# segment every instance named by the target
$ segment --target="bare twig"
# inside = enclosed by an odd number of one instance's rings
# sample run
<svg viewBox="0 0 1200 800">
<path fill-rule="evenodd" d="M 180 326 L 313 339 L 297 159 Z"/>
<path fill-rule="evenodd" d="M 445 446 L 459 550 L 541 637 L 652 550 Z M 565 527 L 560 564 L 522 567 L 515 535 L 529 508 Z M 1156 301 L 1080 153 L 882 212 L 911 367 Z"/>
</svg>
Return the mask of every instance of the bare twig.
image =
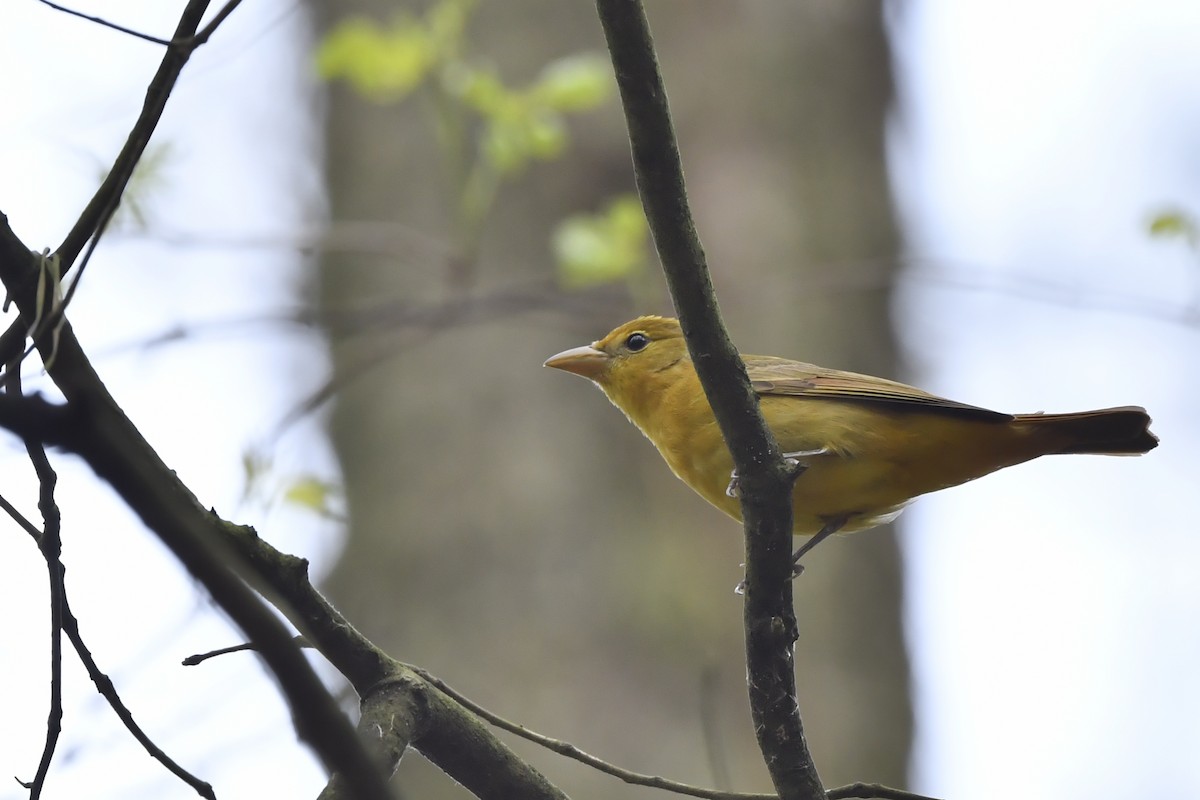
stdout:
<svg viewBox="0 0 1200 800">
<path fill-rule="evenodd" d="M 172 40 L 172 45 L 182 48 L 186 48 L 189 52 L 206 43 L 216 30 L 240 4 L 243 0 L 229 0 L 204 28 L 194 35 L 181 42 L 178 37 Z"/>
<path fill-rule="evenodd" d="M 31 536 L 36 544 L 40 544 L 42 536 L 42 531 L 37 528 L 12 504 L 0 494 L 0 509 L 6 513 L 24 530 Z"/>
<path fill-rule="evenodd" d="M 741 494 L 747 553 L 745 616 L 749 694 L 755 732 L 774 786 L 784 800 L 824 798 L 824 791 L 807 746 L 796 700 L 792 649 L 797 634 L 792 604 L 790 558 L 792 520 L 790 475 L 762 416 L 742 362 L 724 330 L 702 248 L 688 206 L 680 157 L 646 16 L 639 0 L 596 0 L 627 120 L 638 189 L 696 369 L 744 485 Z"/>
<path fill-rule="evenodd" d="M 30 800 L 37 800 L 41 795 L 61 730 L 62 712 L 62 639 L 65 604 L 64 587 L 64 571 L 61 559 L 61 517 L 54 495 L 57 476 L 50 466 L 44 450 L 39 443 L 26 439 L 26 448 L 39 480 L 39 506 L 43 519 L 42 536 L 38 544 L 47 565 L 50 592 L 51 650 L 51 698 L 45 745 L 36 776 L 30 788 Z"/>
<path fill-rule="evenodd" d="M 852 798 L 857 798 L 863 800 L 938 800 L 935 798 L 893 788 L 879 784 L 863 783 L 859 782 L 829 790 L 826 794 L 827 800 L 848 800 Z"/>
<path fill-rule="evenodd" d="M 143 107 L 111 169 L 55 253 L 59 260 L 61 277 L 66 275 L 90 239 L 93 247 L 119 205 L 123 193 L 155 130 L 176 83 L 192 52 L 207 39 L 238 5 L 241 0 L 230 0 L 201 32 L 196 32 L 211 0 L 190 0 L 181 15 L 171 42 L 179 44 L 168 48 L 154 77 L 148 87 Z M 22 348 L 29 321 L 16 320 L 0 338 L 0 361 L 8 365 Z M 46 3 L 59 10 L 70 13 L 69 9 L 50 3 Z"/>
<path fill-rule="evenodd" d="M 704 798 L 708 800 L 775 800 L 776 795 L 768 794 L 735 793 L 698 787 L 624 769 L 585 752 L 570 743 L 543 735 L 495 714 L 454 689 L 440 679 L 419 668 L 410 667 L 415 672 L 457 702 L 494 726 L 525 739 L 554 752 L 585 764 L 630 784 L 660 789 L 688 796 Z"/>
<path fill-rule="evenodd" d="M 183 666 L 197 666 L 212 658 L 237 652 L 253 652 L 257 650 L 256 646 L 252 643 L 247 642 L 192 655 L 185 658 L 181 662 Z M 309 648 L 314 647 L 303 635 L 298 635 L 292 638 L 296 646 L 300 648 Z"/>
<path fill-rule="evenodd" d="M 77 619 L 71 611 L 65 594 L 65 572 L 62 599 L 62 629 L 67 635 L 94 684 L 129 731 L 150 755 L 191 786 L 203 797 L 215 800 L 215 796 L 210 785 L 192 775 L 181 767 L 154 743 L 137 724 L 129 710 L 120 698 L 112 681 L 99 667 L 82 637 Z M 42 538 L 42 532 L 4 498 L 0 495 L 0 507 L 39 544 Z"/>
<path fill-rule="evenodd" d="M 53 9 L 85 20 L 99 25 L 146 41 L 165 46 L 170 44 L 170 41 L 137 31 L 99 17 L 84 13 L 58 4 L 49 0 L 37 0 L 43 4 Z"/>
<path fill-rule="evenodd" d="M 227 538 L 213 532 L 215 516 L 201 506 L 192 493 L 163 462 L 113 400 L 81 348 L 69 322 L 64 319 L 59 336 L 58 356 L 49 372 L 67 400 L 67 406 L 55 406 L 35 397 L 0 396 L 4 426 L 24 437 L 66 446 L 83 456 L 102 479 L 108 482 L 203 584 L 261 651 L 291 705 L 300 736 L 310 743 L 330 768 L 348 772 L 361 798 L 389 798 L 387 785 L 364 753 L 348 721 L 302 654 L 292 645 L 290 633 L 233 570 L 245 575 L 250 572 Z M 35 298 L 29 279 L 35 268 L 32 253 L 17 239 L 0 214 L 0 276 L 26 320 L 35 317 Z M 45 361 L 48 341 L 38 341 Z"/>
<path fill-rule="evenodd" d="M 171 758 L 140 728 L 129 709 L 124 705 L 112 681 L 99 667 L 82 638 L 77 619 L 71 611 L 64 592 L 63 601 L 63 628 L 98 691 L 105 699 L 129 732 L 150 755 L 172 773 L 190 786 L 201 796 L 210 800 L 215 800 L 215 794 L 210 784 L 190 773 Z"/>
<path fill-rule="evenodd" d="M 57 477 L 48 460 L 44 448 L 36 439 L 25 437 L 25 446 L 39 482 L 39 507 L 44 523 L 35 539 L 46 563 L 49 581 L 51 636 L 51 690 L 45 742 L 34 780 L 25 786 L 30 789 L 30 800 L 36 800 L 41 796 L 61 731 L 62 711 L 62 638 L 65 603 L 64 571 L 61 559 L 61 515 L 54 495 Z M 20 396 L 22 389 L 19 369 L 12 369 L 5 375 L 5 392 L 9 395 Z M 6 507 L 6 511 L 23 521 L 22 527 L 29 531 L 36 528 L 13 508 Z"/>
<path fill-rule="evenodd" d="M 142 111 L 108 174 L 56 252 L 60 256 L 65 274 L 87 242 L 96 232 L 101 223 L 116 207 L 158 123 L 181 72 L 194 48 L 170 47 L 165 53 L 158 70 L 148 87 Z M 194 36 L 209 4 L 209 0 L 188 0 L 171 41 L 183 40 Z"/>
</svg>

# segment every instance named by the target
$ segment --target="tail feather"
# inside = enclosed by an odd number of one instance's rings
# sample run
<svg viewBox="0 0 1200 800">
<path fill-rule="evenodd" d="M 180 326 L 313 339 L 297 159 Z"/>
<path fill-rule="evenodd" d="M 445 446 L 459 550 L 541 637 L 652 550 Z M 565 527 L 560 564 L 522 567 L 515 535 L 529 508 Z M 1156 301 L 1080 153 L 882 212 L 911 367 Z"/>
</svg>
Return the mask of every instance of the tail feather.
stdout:
<svg viewBox="0 0 1200 800">
<path fill-rule="evenodd" d="M 1136 405 L 1063 414 L 1035 414 L 1019 415 L 1014 418 L 1014 424 L 1028 427 L 1039 436 L 1055 444 L 1049 453 L 1071 454 L 1141 455 L 1157 447 L 1159 439 L 1149 431 L 1150 417 L 1144 409 Z"/>
</svg>

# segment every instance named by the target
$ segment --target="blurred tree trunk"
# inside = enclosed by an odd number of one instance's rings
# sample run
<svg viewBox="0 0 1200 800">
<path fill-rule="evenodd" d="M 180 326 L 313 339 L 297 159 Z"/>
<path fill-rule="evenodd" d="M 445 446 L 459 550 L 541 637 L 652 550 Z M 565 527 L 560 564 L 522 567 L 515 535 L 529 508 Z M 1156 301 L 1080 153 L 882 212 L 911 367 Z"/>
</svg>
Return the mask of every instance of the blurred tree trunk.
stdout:
<svg viewBox="0 0 1200 800">
<path fill-rule="evenodd" d="M 333 221 L 393 220 L 422 233 L 386 259 L 350 253 L 324 257 L 316 280 L 319 300 L 331 321 L 333 359 L 340 370 L 385 353 L 377 367 L 346 383 L 336 398 L 330 428 L 344 468 L 352 525 L 344 554 L 325 586 L 348 617 L 397 657 L 424 666 L 499 713 L 632 769 L 743 791 L 770 788 L 747 720 L 740 618 L 740 528 L 693 496 L 593 387 L 539 367 L 545 356 L 595 338 L 636 313 L 670 313 L 665 293 L 655 308 L 599 303 L 590 313 L 516 315 L 429 335 L 422 327 L 350 337 L 335 322 L 384 300 L 421 305 L 552 276 L 549 232 L 566 213 L 595 210 L 613 193 L 633 189 L 622 119 L 615 102 L 574 128 L 569 152 L 505 187 L 483 240 L 474 284 L 463 290 L 444 251 L 421 244 L 428 238 L 452 243 L 451 198 L 427 107 L 413 99 L 399 106 L 371 105 L 337 85 L 328 96 L 327 173 Z M 897 374 L 889 322 L 889 271 L 898 247 L 884 160 L 884 125 L 893 90 L 880 6 L 867 3 L 760 4 L 710 0 L 650 7 L 698 220 L 727 321 L 740 347 L 889 376 Z M 797 667 L 802 711 L 823 778 L 832 785 L 857 780 L 904 785 L 912 728 L 898 555 L 889 531 L 828 542 L 815 552 L 796 592 L 801 628 Z M 482 2 L 470 27 L 473 49 L 511 83 L 524 83 L 552 58 L 603 47 L 598 23 L 588 5 L 548 0 Z M 657 797 L 539 752 L 538 767 L 577 796 Z M 462 791 L 410 756 L 397 778 L 407 797 L 462 797 Z M 394 3 L 355 0 L 336 9 L 389 20 Z"/>
</svg>

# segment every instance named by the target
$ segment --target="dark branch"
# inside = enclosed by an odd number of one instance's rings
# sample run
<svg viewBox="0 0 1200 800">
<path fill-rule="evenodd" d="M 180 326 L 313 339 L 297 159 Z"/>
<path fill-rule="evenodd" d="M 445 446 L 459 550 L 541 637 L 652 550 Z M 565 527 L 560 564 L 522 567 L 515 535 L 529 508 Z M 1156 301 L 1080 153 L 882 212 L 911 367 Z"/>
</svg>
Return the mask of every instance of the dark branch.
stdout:
<svg viewBox="0 0 1200 800">
<path fill-rule="evenodd" d="M 25 446 L 39 483 L 39 508 L 44 524 L 35 539 L 47 566 L 49 586 L 51 634 L 51 691 L 45 743 L 35 778 L 29 786 L 31 800 L 36 800 L 41 796 L 61 731 L 62 709 L 62 638 L 64 613 L 66 609 L 64 571 L 61 559 L 61 514 L 55 498 L 57 476 L 49 463 L 44 449 L 38 440 L 26 437 Z M 20 369 L 10 369 L 5 376 L 5 395 L 19 396 L 22 391 Z M 28 530 L 35 527 L 13 509 L 5 509 Z"/>
<path fill-rule="evenodd" d="M 350 681 L 362 699 L 362 717 L 391 721 L 366 730 L 370 737 L 394 737 L 402 735 L 434 764 L 482 798 L 526 797 L 559 800 L 564 796 L 539 773 L 514 754 L 480 724 L 473 714 L 436 688 L 429 679 L 390 657 L 351 626 L 309 582 L 306 561 L 280 552 L 258 537 L 252 528 L 219 521 L 221 529 L 254 570 L 261 590 L 284 601 L 279 606 L 305 634 L 303 643 L 315 647 Z M 404 749 L 384 742 L 370 748 L 386 761 L 379 769 L 389 776 L 398 764 Z M 342 776 L 336 776 L 321 797 L 330 798 L 345 796 Z M 411 723 L 401 719 L 414 708 L 420 711 L 422 718 Z M 415 699 L 394 696 L 398 689 L 413 693 Z M 258 649 L 254 644 L 224 650 Z"/>
<path fill-rule="evenodd" d="M 428 722 L 419 698 L 402 678 L 397 678 L 362 697 L 361 714 L 357 729 L 360 738 L 377 762 L 377 768 L 385 774 L 392 774 L 419 729 Z M 343 774 L 338 773 L 333 775 L 318 797 L 318 800 L 340 800 L 354 797 Z"/>
<path fill-rule="evenodd" d="M 210 784 L 193 775 L 168 756 L 138 725 L 131 712 L 121 699 L 112 681 L 99 667 L 82 637 L 77 619 L 71 611 L 64 592 L 63 603 L 63 628 L 98 691 L 105 699 L 126 728 L 147 753 L 175 775 L 190 786 L 201 796 L 210 800 L 215 800 L 215 794 Z"/>
<path fill-rule="evenodd" d="M 566 800 L 566 796 L 536 770 L 495 737 L 475 714 L 429 683 L 418 673 L 406 667 L 396 680 L 386 682 L 364 696 L 364 715 L 370 713 L 376 691 L 407 693 L 421 709 L 428 720 L 412 743 L 427 759 L 461 783 L 470 792 L 483 800 L 505 800 L 518 797 L 524 800 Z M 392 700 L 385 704 L 390 707 L 396 701 Z"/>
<path fill-rule="evenodd" d="M 113 401 L 82 351 L 69 322 L 64 320 L 59 336 L 58 356 L 49 372 L 68 401 L 64 407 L 39 398 L 0 395 L 0 426 L 24 436 L 68 449 L 82 456 L 181 560 L 244 631 L 278 679 L 292 709 L 300 735 L 347 784 L 347 793 L 358 798 L 388 797 L 385 779 L 396 763 L 381 768 L 364 751 L 349 724 L 284 629 L 243 580 L 270 597 L 284 600 L 278 605 L 365 698 L 400 674 L 396 663 L 361 635 L 310 585 L 306 561 L 277 551 L 259 538 L 252 528 L 228 523 L 204 508 L 162 461 Z M 525 797 L 561 800 L 563 794 L 497 740 L 476 717 L 421 680 L 420 708 L 430 715 L 414 745 L 452 777 L 482 798 Z M 12 294 L 22 313 L 32 316 L 33 288 L 19 278 L 33 266 L 34 255 L 20 244 L 0 214 L 0 281 L 26 287 Z M 48 341 L 38 341 L 44 357 Z"/>
<path fill-rule="evenodd" d="M 796 702 L 792 649 L 797 634 L 791 594 L 790 554 L 792 522 L 791 477 L 760 412 L 742 362 L 723 328 L 703 252 L 687 203 L 682 166 L 644 10 L 638 0 L 596 0 L 627 119 L 638 188 L 695 366 L 739 473 L 747 553 L 745 620 L 750 700 L 754 726 L 768 770 L 781 797 L 817 800 L 825 795 L 806 744 Z"/>
<path fill-rule="evenodd" d="M 229 0 L 225 5 L 204 28 L 184 42 L 180 42 L 177 38 L 172 44 L 192 50 L 206 43 L 216 30 L 240 4 L 243 0 Z"/>
<path fill-rule="evenodd" d="M 67 448 L 81 455 L 101 478 L 107 481 L 201 583 L 257 646 L 277 679 L 292 708 L 300 737 L 311 744 L 330 769 L 344 771 L 355 781 L 355 790 L 362 798 L 389 798 L 388 787 L 360 746 L 347 719 L 277 618 L 242 580 L 254 575 L 220 530 L 221 521 L 203 507 L 172 470 L 167 467 L 113 400 L 82 350 L 69 322 L 64 319 L 58 331 L 57 357 L 47 370 L 67 400 L 67 406 L 55 406 L 39 398 L 0 396 L 0 425 L 24 437 Z M 35 271 L 34 256 L 14 235 L 0 214 L 0 277 L 26 320 L 35 318 L 35 291 L 28 278 Z M 49 357 L 50 336 L 37 341 L 44 361 Z"/>
<path fill-rule="evenodd" d="M 127 185 L 158 123 L 181 72 L 196 47 L 192 46 L 169 46 L 157 71 L 148 87 L 143 108 L 113 166 L 67 236 L 57 250 L 62 262 L 63 275 L 67 272 L 87 242 L 96 233 L 103 221 L 114 212 Z M 190 0 L 184 10 L 171 41 L 178 42 L 192 39 L 196 33 L 210 0 Z M 218 22 L 226 17 L 218 15 Z"/>
<path fill-rule="evenodd" d="M 439 679 L 420 669 L 412 668 L 420 675 L 448 696 L 492 725 L 536 744 L 558 754 L 578 761 L 630 784 L 660 789 L 687 796 L 705 798 L 709 800 L 774 800 L 777 795 L 727 792 L 699 787 L 631 771 L 589 754 L 570 743 L 540 734 L 492 712 L 458 692 Z"/>
<path fill-rule="evenodd" d="M 60 5 L 49 0 L 38 0 L 43 4 L 53 9 L 85 20 L 96 24 L 146 41 L 165 46 L 170 44 L 170 41 L 156 37 L 131 29 L 96 16 L 91 15 Z"/>
<path fill-rule="evenodd" d="M 184 658 L 181 662 L 182 666 L 197 666 L 212 658 L 239 652 L 255 651 L 255 646 L 251 643 L 243 643 L 236 645 L 230 646 L 192 655 Z M 311 648 L 312 646 L 303 635 L 297 635 L 292 639 L 298 648 Z"/>
<path fill-rule="evenodd" d="M 65 276 L 90 239 L 94 248 L 98 238 L 115 212 L 128 183 L 156 128 L 176 83 L 192 52 L 209 38 L 216 29 L 239 4 L 241 0 L 230 0 L 202 31 L 196 33 L 211 0 L 189 0 L 159 67 L 148 88 L 142 110 L 123 146 L 107 175 L 55 253 L 59 257 L 61 274 Z M 9 363 L 21 352 L 33 316 L 15 321 L 0 338 L 0 362 Z M 80 16 L 85 16 L 61 6 L 40 0 L 53 8 Z M 101 19 L 84 17 L 100 24 L 107 24 Z M 139 35 L 132 31 L 120 29 L 127 33 Z"/>
<path fill-rule="evenodd" d="M 830 800 L 847 800 L 853 798 L 858 798 L 862 800 L 938 800 L 935 798 L 905 791 L 878 784 L 869 784 L 860 782 L 829 790 L 825 796 Z"/>
</svg>

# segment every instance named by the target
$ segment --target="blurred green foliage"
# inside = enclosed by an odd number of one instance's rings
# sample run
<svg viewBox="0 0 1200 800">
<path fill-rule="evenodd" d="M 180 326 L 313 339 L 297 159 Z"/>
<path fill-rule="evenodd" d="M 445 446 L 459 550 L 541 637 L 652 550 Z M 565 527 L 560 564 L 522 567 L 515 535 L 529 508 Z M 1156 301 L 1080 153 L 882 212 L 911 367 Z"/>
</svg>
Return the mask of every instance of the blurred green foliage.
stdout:
<svg viewBox="0 0 1200 800">
<path fill-rule="evenodd" d="M 165 176 L 176 155 L 169 142 L 162 143 L 150 142 L 135 166 L 110 225 L 114 228 L 123 228 L 140 231 L 148 228 L 147 207 L 153 207 L 156 194 L 167 186 L 169 182 Z M 107 177 L 107 170 L 102 170 L 101 181 Z"/>
<path fill-rule="evenodd" d="M 569 146 L 567 116 L 593 110 L 614 95 L 609 60 L 595 54 L 574 54 L 549 62 L 532 82 L 522 87 L 508 86 L 494 68 L 467 57 L 466 27 L 477 0 L 439 0 L 420 16 L 400 10 L 388 24 L 356 16 L 337 24 L 319 46 L 316 58 L 318 73 L 328 80 L 343 80 L 371 103 L 397 103 L 420 91 L 430 92 L 434 101 L 431 105 L 445 157 L 457 179 L 457 231 L 467 262 L 474 258 L 482 228 L 492 208 L 502 182 L 520 174 L 532 162 L 559 159 Z M 633 272 L 648 263 L 646 225 L 638 202 L 622 196 L 599 215 L 570 217 L 551 236 L 561 282 L 570 289 L 631 278 Z"/>
<path fill-rule="evenodd" d="M 1200 226 L 1195 217 L 1185 212 L 1177 210 L 1162 211 L 1152 217 L 1149 224 L 1149 233 L 1153 236 L 1159 238 L 1182 238 L 1191 249 L 1195 250 L 1200 248 Z"/>
<path fill-rule="evenodd" d="M 251 448 L 242 453 L 243 483 L 242 503 L 253 505 L 265 511 L 269 510 L 281 504 L 296 506 L 325 518 L 341 521 L 345 520 L 343 487 L 338 483 L 327 481 L 312 473 L 287 473 L 277 467 L 271 455 L 263 449 Z"/>
<path fill-rule="evenodd" d="M 624 195 L 611 202 L 605 211 L 594 215 L 575 215 L 567 218 L 559 225 L 553 236 L 553 245 L 559 267 L 560 282 L 567 288 L 576 289 L 636 277 L 648 265 L 648 227 L 641 204 L 636 196 Z"/>
<path fill-rule="evenodd" d="M 567 142 L 564 115 L 591 110 L 612 96 L 607 60 L 597 55 L 577 54 L 550 63 L 528 87 L 508 88 L 492 68 L 474 64 L 463 56 L 465 27 L 475 0 L 441 0 L 421 18 L 400 11 L 389 25 L 356 16 L 337 24 L 321 45 L 316 56 L 319 75 L 330 80 L 343 79 L 368 100 L 380 103 L 400 102 L 422 86 L 444 94 L 477 114 L 480 123 L 479 152 L 499 173 L 514 173 L 525 167 L 531 159 L 552 159 L 562 154 Z"/>
</svg>

